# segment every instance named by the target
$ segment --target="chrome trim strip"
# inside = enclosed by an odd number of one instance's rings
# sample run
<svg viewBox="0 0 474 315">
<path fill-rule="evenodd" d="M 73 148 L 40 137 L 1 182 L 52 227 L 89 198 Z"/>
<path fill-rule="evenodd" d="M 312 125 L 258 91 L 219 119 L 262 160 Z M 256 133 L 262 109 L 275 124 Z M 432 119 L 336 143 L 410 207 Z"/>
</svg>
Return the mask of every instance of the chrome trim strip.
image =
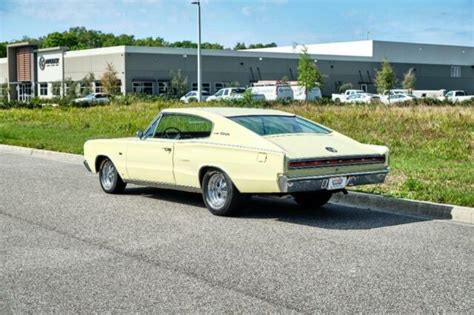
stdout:
<svg viewBox="0 0 474 315">
<path fill-rule="evenodd" d="M 388 167 L 384 170 L 370 171 L 346 173 L 338 174 L 330 174 L 314 176 L 298 177 L 287 177 L 287 181 L 289 182 L 294 181 L 307 180 L 318 179 L 322 179 L 334 177 L 347 176 L 360 176 L 369 175 L 384 174 L 388 174 L 390 170 Z"/>
<path fill-rule="evenodd" d="M 157 182 L 150 181 L 136 180 L 128 180 L 125 182 L 132 184 L 142 186 L 153 187 L 161 189 L 166 189 L 184 191 L 189 192 L 200 193 L 202 192 L 201 188 L 173 184 Z"/>
</svg>

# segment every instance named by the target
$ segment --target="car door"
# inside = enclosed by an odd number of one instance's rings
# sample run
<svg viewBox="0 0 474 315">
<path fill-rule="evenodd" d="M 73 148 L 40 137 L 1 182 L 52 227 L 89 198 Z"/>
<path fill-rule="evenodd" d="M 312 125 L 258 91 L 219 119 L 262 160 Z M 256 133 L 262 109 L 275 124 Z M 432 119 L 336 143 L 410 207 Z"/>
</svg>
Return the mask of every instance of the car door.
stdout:
<svg viewBox="0 0 474 315">
<path fill-rule="evenodd" d="M 158 183 L 171 184 L 175 184 L 173 172 L 173 164 L 174 144 L 175 140 L 172 136 L 168 137 L 160 137 L 157 132 L 164 121 L 164 116 L 159 116 L 147 129 L 142 137 L 130 142 L 127 148 L 126 162 L 129 181 Z"/>
</svg>

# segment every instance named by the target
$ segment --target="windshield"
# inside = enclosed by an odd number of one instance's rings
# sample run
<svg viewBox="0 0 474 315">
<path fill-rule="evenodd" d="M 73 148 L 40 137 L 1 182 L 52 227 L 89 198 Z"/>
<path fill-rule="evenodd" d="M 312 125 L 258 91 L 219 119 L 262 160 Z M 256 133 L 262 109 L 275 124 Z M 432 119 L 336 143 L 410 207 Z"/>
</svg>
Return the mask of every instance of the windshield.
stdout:
<svg viewBox="0 0 474 315">
<path fill-rule="evenodd" d="M 230 117 L 231 120 L 262 136 L 271 135 L 284 134 L 307 133 L 327 134 L 331 131 L 309 121 L 296 116 L 281 116 L 261 115 L 259 116 L 244 116 Z"/>
</svg>

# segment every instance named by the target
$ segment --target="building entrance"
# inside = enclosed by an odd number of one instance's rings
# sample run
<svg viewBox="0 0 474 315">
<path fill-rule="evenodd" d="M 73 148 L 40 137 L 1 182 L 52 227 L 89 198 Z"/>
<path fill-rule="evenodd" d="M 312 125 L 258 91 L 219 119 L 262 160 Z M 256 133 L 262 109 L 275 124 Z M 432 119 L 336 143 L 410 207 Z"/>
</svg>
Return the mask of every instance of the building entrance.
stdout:
<svg viewBox="0 0 474 315">
<path fill-rule="evenodd" d="M 32 86 L 30 82 L 26 82 L 28 83 L 21 83 L 17 85 L 17 96 L 18 101 L 23 102 L 29 102 L 31 98 L 32 92 Z"/>
</svg>

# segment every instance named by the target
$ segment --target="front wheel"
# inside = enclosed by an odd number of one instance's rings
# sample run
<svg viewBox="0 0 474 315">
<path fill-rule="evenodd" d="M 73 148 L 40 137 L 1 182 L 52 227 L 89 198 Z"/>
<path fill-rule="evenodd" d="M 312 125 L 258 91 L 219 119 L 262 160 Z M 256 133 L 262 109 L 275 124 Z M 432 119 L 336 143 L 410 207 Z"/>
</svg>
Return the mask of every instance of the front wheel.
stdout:
<svg viewBox="0 0 474 315">
<path fill-rule="evenodd" d="M 99 172 L 99 178 L 102 189 L 107 193 L 114 194 L 120 193 L 124 191 L 126 184 L 121 178 L 117 171 L 117 170 L 111 160 L 107 158 L 108 159 L 104 159 L 100 165 Z"/>
<path fill-rule="evenodd" d="M 204 202 L 207 208 L 212 214 L 220 216 L 229 216 L 234 214 L 240 204 L 241 204 L 242 196 L 233 184 L 228 175 L 221 171 L 217 170 L 208 170 L 204 176 L 202 182 L 202 190 Z"/>
<path fill-rule="evenodd" d="M 294 193 L 293 196 L 298 205 L 306 209 L 309 209 L 318 208 L 326 204 L 330 199 L 332 195 L 332 192 L 326 191 L 322 191 L 320 192 L 306 192 Z"/>
</svg>

